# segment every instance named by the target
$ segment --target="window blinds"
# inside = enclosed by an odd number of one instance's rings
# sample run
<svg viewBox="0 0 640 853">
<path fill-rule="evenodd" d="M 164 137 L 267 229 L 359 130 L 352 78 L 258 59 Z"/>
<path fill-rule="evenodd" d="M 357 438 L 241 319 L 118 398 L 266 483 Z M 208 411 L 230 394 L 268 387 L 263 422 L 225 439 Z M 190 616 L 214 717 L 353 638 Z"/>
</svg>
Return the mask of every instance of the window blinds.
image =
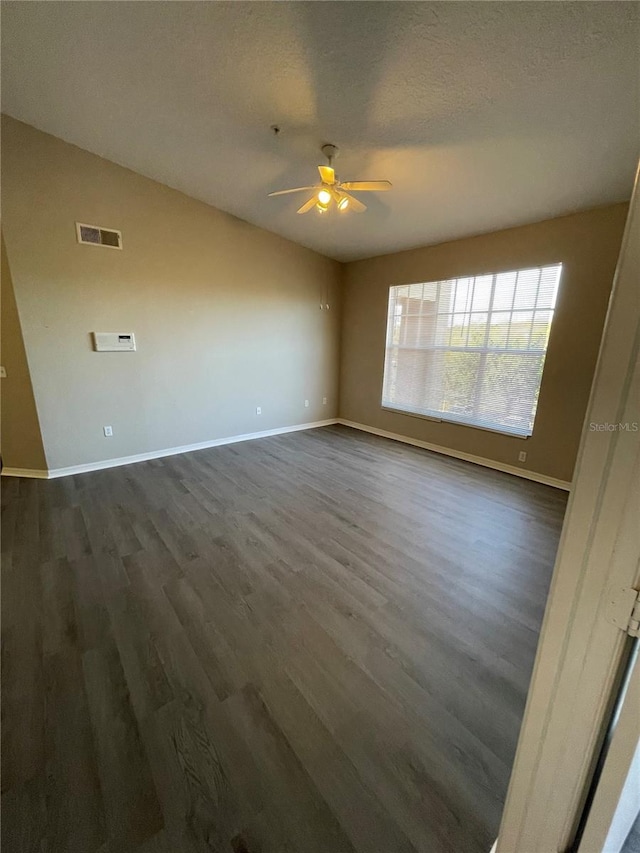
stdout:
<svg viewBox="0 0 640 853">
<path fill-rule="evenodd" d="M 390 287 L 382 403 L 383 407 L 523 436 L 532 434 L 548 339 L 552 323 L 562 264 L 544 267 L 433 282 Z"/>
</svg>

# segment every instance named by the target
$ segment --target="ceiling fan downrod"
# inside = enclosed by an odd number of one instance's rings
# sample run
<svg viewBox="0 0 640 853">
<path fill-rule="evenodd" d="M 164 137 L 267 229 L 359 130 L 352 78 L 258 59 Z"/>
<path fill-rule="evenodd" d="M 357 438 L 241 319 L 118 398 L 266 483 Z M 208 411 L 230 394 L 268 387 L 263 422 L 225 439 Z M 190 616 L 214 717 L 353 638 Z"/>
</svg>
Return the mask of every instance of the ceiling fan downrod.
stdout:
<svg viewBox="0 0 640 853">
<path fill-rule="evenodd" d="M 338 147 L 332 144 L 324 144 L 321 148 L 321 150 L 328 160 L 330 168 L 333 166 L 333 161 L 337 158 L 338 154 Z"/>
</svg>

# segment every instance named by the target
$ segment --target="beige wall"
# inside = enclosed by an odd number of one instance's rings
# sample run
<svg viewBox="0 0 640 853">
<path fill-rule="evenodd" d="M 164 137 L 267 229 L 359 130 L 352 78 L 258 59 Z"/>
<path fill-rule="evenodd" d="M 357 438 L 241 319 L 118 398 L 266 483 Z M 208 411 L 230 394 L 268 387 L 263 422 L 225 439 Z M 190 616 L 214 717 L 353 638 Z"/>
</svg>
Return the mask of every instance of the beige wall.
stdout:
<svg viewBox="0 0 640 853">
<path fill-rule="evenodd" d="M 338 413 L 338 359 L 341 354 L 339 415 L 344 419 L 509 465 L 518 465 L 518 452 L 524 448 L 529 456 L 522 468 L 570 481 L 628 205 L 621 204 L 478 237 L 341 265 L 12 119 L 2 117 L 3 227 L 13 282 L 4 300 L 18 303 L 8 340 L 16 353 L 21 327 L 31 372 L 32 394 L 25 359 L 2 392 L 19 389 L 16 403 L 3 407 L 4 461 L 10 467 L 39 468 L 61 468 L 335 417 Z M 564 268 L 533 436 L 525 440 L 380 409 L 388 286 L 559 262 Z M 78 245 L 75 235 L 76 220 L 122 230 L 124 251 Z M 91 331 L 134 331 L 138 346 L 137 353 L 94 353 L 90 338 Z M 340 279 L 344 293 L 340 354 Z M 102 427 L 111 424 L 114 438 L 104 438 Z M 318 309 L 328 293 L 331 311 Z M 3 258 L 3 279 L 10 277 Z"/>
<path fill-rule="evenodd" d="M 4 242 L 2 238 L 0 275 L 1 291 L 1 362 L 8 374 L 1 381 L 1 452 L 4 466 L 41 470 L 47 469 L 42 440 L 18 315 L 10 272 Z"/>
<path fill-rule="evenodd" d="M 3 228 L 49 468 L 54 469 L 329 418 L 336 415 L 339 341 L 339 264 L 5 116 L 2 125 Z M 121 229 L 124 251 L 77 244 L 75 221 Z M 94 331 L 133 331 L 139 348 L 135 353 L 93 353 L 89 334 Z M 14 466 L 25 467 L 33 448 L 25 448 Z M 319 305 L 328 292 L 331 311 L 321 311 Z M 113 438 L 103 437 L 103 425 L 113 425 Z"/>
<path fill-rule="evenodd" d="M 628 206 L 617 204 L 527 226 L 434 246 L 388 255 L 348 264 L 344 273 L 340 409 L 341 418 L 502 463 L 517 466 L 565 481 L 571 480 Z M 391 285 L 431 281 L 472 274 L 489 273 L 559 262 L 563 262 L 563 273 L 547 355 L 533 435 L 525 440 L 444 422 L 434 422 L 381 409 L 388 290 Z M 518 463 L 518 452 L 527 450 L 527 463 Z"/>
</svg>

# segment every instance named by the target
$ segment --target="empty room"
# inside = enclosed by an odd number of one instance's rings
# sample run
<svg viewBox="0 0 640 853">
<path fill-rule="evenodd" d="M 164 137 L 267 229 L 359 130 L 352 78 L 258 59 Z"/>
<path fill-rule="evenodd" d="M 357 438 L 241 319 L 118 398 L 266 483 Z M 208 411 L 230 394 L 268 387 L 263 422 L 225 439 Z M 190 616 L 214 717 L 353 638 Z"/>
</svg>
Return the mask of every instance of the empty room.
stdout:
<svg viewBox="0 0 640 853">
<path fill-rule="evenodd" d="M 2 123 L 1 127 L 2 849 L 7 853 L 635 853 L 640 850 L 640 587 L 639 504 L 640 199 L 634 186 L 640 150 L 640 6 L 633 2 L 195 2 L 2 0 Z"/>
</svg>

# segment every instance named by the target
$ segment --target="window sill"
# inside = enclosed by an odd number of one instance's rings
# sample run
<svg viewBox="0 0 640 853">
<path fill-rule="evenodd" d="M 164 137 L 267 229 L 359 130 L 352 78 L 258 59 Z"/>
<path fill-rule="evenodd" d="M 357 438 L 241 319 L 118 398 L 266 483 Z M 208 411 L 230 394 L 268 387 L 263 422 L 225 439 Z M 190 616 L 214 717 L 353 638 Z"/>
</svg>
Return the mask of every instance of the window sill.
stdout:
<svg viewBox="0 0 640 853">
<path fill-rule="evenodd" d="M 525 440 L 531 437 L 530 435 L 502 430 L 495 428 L 473 424 L 462 420 L 434 415 L 429 415 L 382 405 L 381 410 L 390 412 L 437 423 L 446 423 L 492 433 L 518 439 Z"/>
</svg>

